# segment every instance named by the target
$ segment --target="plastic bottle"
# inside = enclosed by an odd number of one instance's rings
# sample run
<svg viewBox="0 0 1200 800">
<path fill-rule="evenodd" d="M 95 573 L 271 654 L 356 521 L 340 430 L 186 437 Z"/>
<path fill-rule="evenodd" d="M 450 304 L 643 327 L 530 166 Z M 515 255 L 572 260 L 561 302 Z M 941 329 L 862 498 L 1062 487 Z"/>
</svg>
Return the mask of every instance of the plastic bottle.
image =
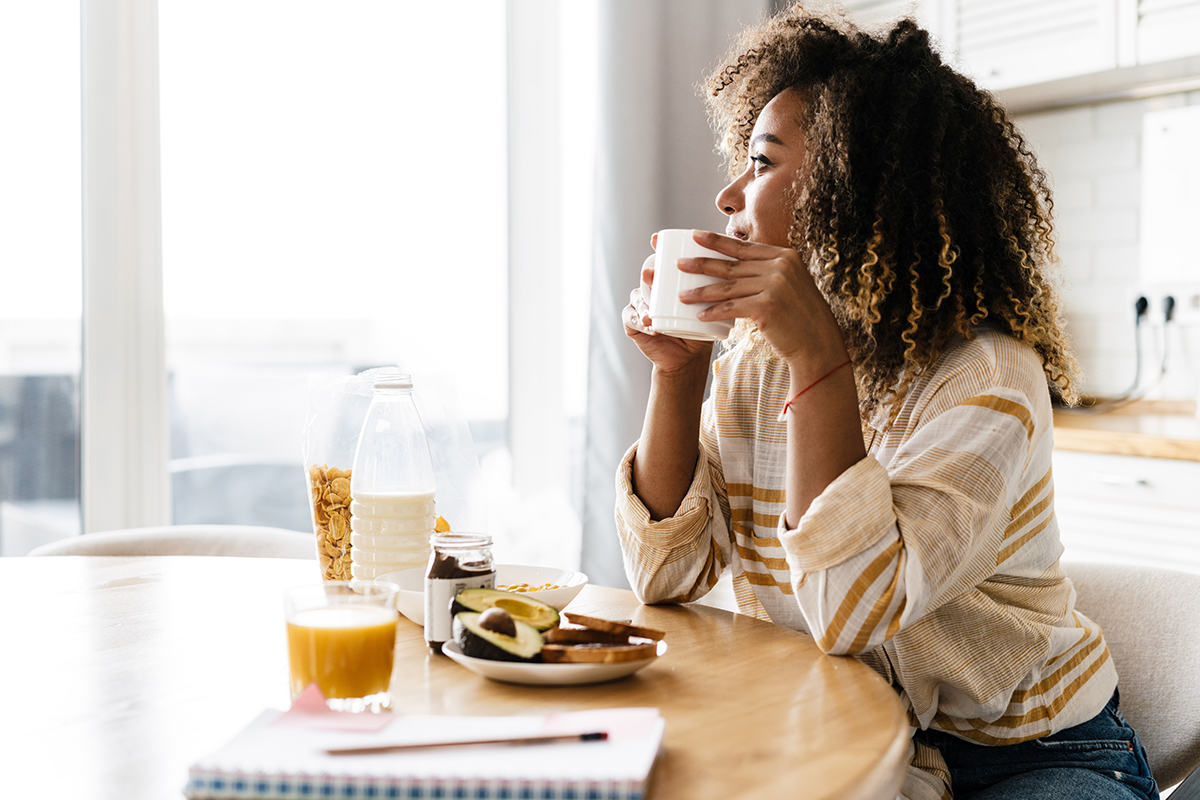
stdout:
<svg viewBox="0 0 1200 800">
<path fill-rule="evenodd" d="M 436 524 L 434 473 L 423 426 L 413 399 L 411 376 L 396 371 L 382 371 L 375 380 L 373 397 L 361 430 L 353 464 L 351 483 L 351 575 L 356 579 L 371 580 L 391 572 L 427 565 L 430 549 L 430 539 Z"/>
</svg>

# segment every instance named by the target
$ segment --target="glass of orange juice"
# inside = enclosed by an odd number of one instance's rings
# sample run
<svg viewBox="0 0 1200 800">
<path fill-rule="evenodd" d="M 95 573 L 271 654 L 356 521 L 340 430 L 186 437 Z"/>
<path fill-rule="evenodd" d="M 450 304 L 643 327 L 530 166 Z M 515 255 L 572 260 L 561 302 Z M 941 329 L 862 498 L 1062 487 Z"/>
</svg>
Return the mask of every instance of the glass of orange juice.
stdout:
<svg viewBox="0 0 1200 800">
<path fill-rule="evenodd" d="M 381 711 L 391 707 L 390 689 L 398 614 L 395 604 L 397 585 L 385 582 L 329 581 L 286 589 L 284 600 L 288 642 L 290 689 L 293 702 L 309 685 L 315 683 L 322 693 L 329 708 L 338 711 Z"/>
</svg>

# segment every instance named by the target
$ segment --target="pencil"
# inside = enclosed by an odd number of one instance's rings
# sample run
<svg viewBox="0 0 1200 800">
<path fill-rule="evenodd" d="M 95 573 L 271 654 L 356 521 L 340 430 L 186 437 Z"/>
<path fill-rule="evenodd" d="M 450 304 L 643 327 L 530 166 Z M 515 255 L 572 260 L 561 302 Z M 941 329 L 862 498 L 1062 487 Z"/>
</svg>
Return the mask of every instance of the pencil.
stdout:
<svg viewBox="0 0 1200 800">
<path fill-rule="evenodd" d="M 518 745 L 540 744 L 571 741 L 602 741 L 608 738 L 607 732 L 590 732 L 579 734 L 571 734 L 468 740 L 454 740 L 438 742 L 381 745 L 347 748 L 329 748 L 324 751 L 330 755 L 361 755 L 431 748 L 477 745 L 495 745 L 499 744 Z"/>
</svg>

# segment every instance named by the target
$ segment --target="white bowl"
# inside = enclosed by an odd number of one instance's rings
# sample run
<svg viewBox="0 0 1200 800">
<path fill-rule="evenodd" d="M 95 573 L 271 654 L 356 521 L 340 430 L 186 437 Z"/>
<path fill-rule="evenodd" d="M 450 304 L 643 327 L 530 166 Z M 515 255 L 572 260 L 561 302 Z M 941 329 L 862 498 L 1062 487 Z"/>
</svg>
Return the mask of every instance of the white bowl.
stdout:
<svg viewBox="0 0 1200 800">
<path fill-rule="evenodd" d="M 560 611 L 579 594 L 588 582 L 587 576 L 580 572 L 549 567 L 514 565 L 498 565 L 495 583 L 497 588 L 523 583 L 533 586 L 552 584 L 563 588 L 519 593 L 548 604 Z"/>
<path fill-rule="evenodd" d="M 384 574 L 375 580 L 380 581 L 389 581 L 396 584 L 399 588 L 396 597 L 396 604 L 398 611 L 406 617 L 419 625 L 423 625 L 424 615 L 424 599 L 423 588 L 424 576 L 427 570 L 426 566 L 422 566 Z"/>
<path fill-rule="evenodd" d="M 587 576 L 580 572 L 550 567 L 503 565 L 496 566 L 496 587 L 500 587 L 523 583 L 535 586 L 546 584 L 558 585 L 563 588 L 533 592 L 524 592 L 519 594 L 537 599 L 550 605 L 560 611 L 575 598 L 588 582 Z M 424 624 L 424 583 L 425 567 L 418 567 L 384 574 L 376 577 L 376 581 L 390 581 L 398 586 L 396 605 L 399 612 L 412 621 L 420 625 Z"/>
</svg>

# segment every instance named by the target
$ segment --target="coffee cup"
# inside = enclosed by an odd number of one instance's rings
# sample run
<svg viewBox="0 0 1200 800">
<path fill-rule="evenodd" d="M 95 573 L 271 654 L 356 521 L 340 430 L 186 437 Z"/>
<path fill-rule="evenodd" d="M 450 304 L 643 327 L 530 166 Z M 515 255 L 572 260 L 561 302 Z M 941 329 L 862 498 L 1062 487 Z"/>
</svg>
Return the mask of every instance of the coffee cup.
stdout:
<svg viewBox="0 0 1200 800">
<path fill-rule="evenodd" d="M 710 307 L 712 303 L 682 303 L 679 298 L 681 292 L 720 282 L 721 278 L 679 271 L 677 261 L 681 258 L 708 257 L 731 261 L 735 259 L 698 244 L 692 239 L 695 231 L 687 229 L 668 229 L 657 232 L 653 287 L 641 282 L 641 292 L 648 305 L 652 331 L 684 339 L 711 341 L 724 340 L 732 330 L 733 320 L 701 321 L 696 318 L 700 310 Z"/>
</svg>

